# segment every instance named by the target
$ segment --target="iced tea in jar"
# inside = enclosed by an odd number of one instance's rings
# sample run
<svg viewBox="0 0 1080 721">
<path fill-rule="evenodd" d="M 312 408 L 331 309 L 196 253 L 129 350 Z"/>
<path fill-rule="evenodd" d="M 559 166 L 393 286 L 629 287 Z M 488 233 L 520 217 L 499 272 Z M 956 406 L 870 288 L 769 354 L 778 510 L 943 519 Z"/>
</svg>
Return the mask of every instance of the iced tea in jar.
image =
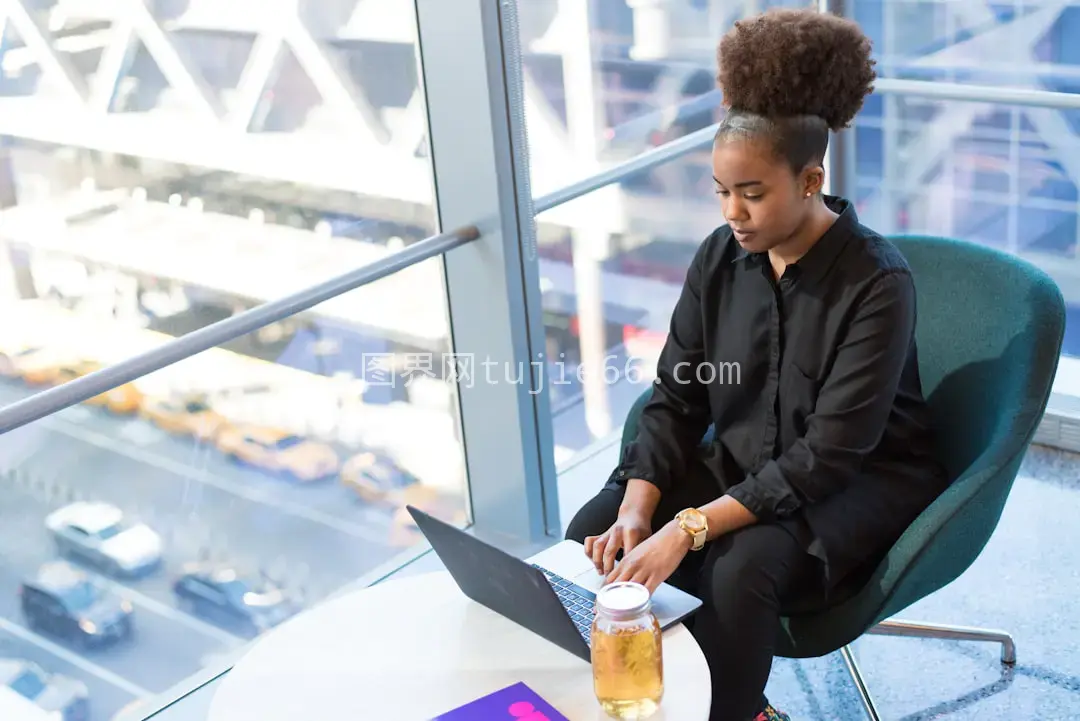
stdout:
<svg viewBox="0 0 1080 721">
<path fill-rule="evenodd" d="M 604 586 L 597 595 L 595 616 L 591 633 L 591 653 L 595 695 L 604 710 L 611 718 L 627 721 L 650 718 L 657 710 L 663 694 L 662 636 L 659 624 L 651 609 L 650 594 L 646 587 L 637 583 L 621 582 Z"/>
</svg>

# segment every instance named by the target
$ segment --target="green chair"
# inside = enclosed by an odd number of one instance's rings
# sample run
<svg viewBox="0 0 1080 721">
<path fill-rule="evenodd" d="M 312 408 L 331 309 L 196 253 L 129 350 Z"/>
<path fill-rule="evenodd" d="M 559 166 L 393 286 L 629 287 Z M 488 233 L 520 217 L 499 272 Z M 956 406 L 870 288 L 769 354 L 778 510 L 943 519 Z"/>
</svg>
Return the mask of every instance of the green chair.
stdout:
<svg viewBox="0 0 1080 721">
<path fill-rule="evenodd" d="M 939 455 L 954 479 L 948 489 L 915 520 L 873 572 L 837 596 L 835 604 L 820 612 L 785 611 L 778 655 L 794 658 L 818 657 L 840 650 L 870 719 L 880 719 L 849 646 L 863 634 L 943 638 L 1001 643 L 1003 664 L 1015 664 L 1015 645 L 1010 635 L 1004 631 L 886 620 L 958 578 L 979 556 L 994 531 L 1020 465 L 1045 410 L 1058 363 L 1065 325 L 1065 306 L 1060 290 L 1044 272 L 1014 256 L 972 243 L 942 238 L 906 236 L 892 238 L 912 267 L 917 293 L 918 318 L 917 335 L 923 389 L 939 426 Z M 632 407 L 622 433 L 623 449 L 636 435 L 638 418 L 651 388 Z"/>
</svg>

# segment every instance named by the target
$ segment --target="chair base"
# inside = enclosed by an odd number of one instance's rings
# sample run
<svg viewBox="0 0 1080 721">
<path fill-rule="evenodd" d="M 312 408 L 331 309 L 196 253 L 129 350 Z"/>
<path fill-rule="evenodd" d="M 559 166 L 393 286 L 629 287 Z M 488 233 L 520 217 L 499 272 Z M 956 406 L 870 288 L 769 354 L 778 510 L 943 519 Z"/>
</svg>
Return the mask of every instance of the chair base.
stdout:
<svg viewBox="0 0 1080 721">
<path fill-rule="evenodd" d="M 1001 662 L 1006 665 L 1014 665 L 1016 660 L 1016 653 L 1014 640 L 1006 631 L 937 624 L 919 623 L 894 620 L 886 620 L 867 630 L 867 635 L 881 635 L 924 638 L 936 638 L 1001 643 Z M 841 649 L 841 654 L 858 692 L 864 709 L 870 721 L 880 721 L 880 717 L 849 644 Z"/>
</svg>

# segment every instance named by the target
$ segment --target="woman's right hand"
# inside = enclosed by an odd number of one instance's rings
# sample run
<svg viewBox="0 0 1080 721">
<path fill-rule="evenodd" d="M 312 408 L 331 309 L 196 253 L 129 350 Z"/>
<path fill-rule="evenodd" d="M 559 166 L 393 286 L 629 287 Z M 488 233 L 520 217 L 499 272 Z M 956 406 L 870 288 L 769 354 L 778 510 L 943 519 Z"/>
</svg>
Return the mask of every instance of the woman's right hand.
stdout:
<svg viewBox="0 0 1080 721">
<path fill-rule="evenodd" d="M 623 510 L 619 515 L 614 524 L 605 532 L 597 536 L 587 536 L 584 541 L 585 554 L 592 560 L 598 572 L 605 576 L 611 572 L 615 565 L 615 556 L 622 549 L 624 557 L 639 544 L 651 536 L 652 532 L 650 520 L 644 513 L 634 510 Z"/>
</svg>

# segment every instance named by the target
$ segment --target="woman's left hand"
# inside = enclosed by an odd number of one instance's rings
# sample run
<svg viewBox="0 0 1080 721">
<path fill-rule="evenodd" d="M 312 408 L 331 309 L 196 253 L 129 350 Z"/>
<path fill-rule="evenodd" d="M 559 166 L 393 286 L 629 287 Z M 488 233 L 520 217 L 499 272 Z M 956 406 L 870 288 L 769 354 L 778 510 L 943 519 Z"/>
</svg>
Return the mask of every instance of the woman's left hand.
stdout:
<svg viewBox="0 0 1080 721">
<path fill-rule="evenodd" d="M 628 554 L 623 557 L 605 579 L 605 585 L 616 582 L 627 581 L 640 583 L 646 586 L 651 594 L 673 574 L 692 547 L 692 538 L 674 522 L 670 522 L 660 530 L 638 545 Z"/>
</svg>

